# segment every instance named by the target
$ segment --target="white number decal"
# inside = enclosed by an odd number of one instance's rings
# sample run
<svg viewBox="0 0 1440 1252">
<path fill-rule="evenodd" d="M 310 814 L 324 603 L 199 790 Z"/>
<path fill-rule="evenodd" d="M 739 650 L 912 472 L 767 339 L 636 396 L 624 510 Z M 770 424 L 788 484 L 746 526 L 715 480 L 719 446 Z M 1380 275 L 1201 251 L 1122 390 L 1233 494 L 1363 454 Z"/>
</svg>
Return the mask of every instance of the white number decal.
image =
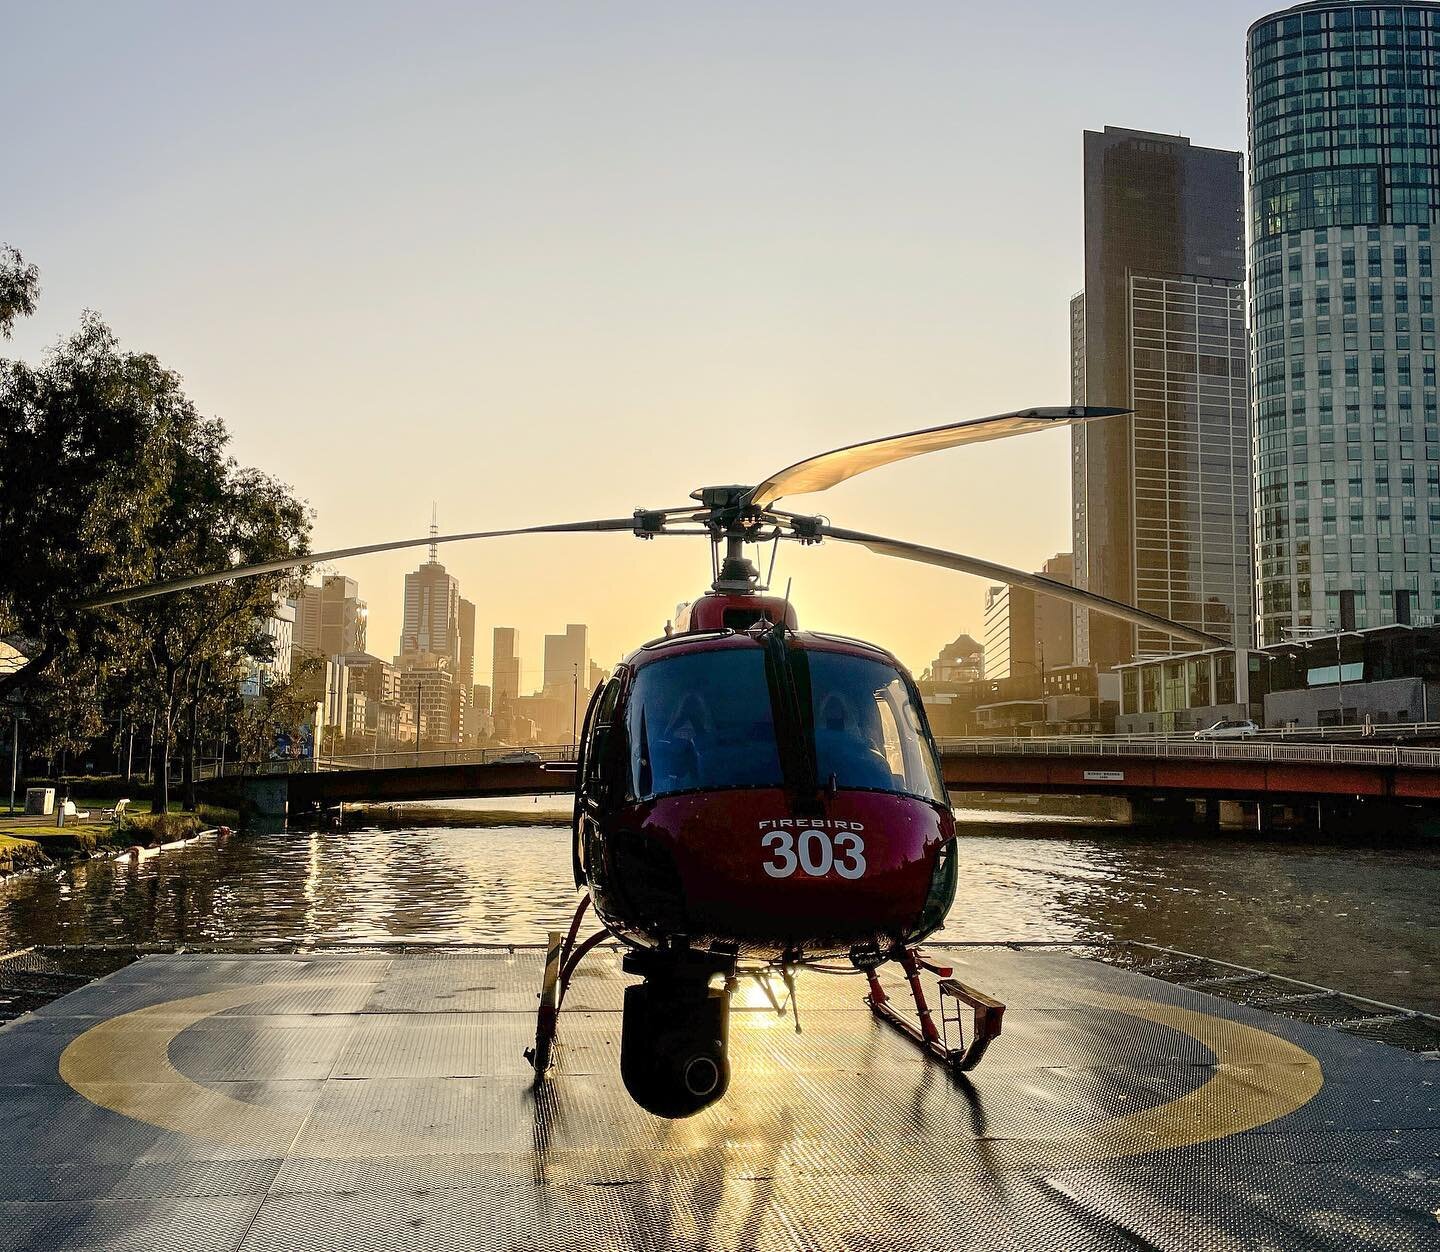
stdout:
<svg viewBox="0 0 1440 1252">
<path fill-rule="evenodd" d="M 844 853 L 849 854 L 849 863 L 843 860 L 838 860 L 835 865 L 836 871 L 842 878 L 854 880 L 864 876 L 867 867 L 864 855 L 864 842 L 862 837 L 854 832 L 840 832 L 835 838 L 836 845 Z"/>
<path fill-rule="evenodd" d="M 829 839 L 823 832 L 816 830 L 806 830 L 801 834 L 799 844 L 799 855 L 800 865 L 808 876 L 821 877 L 828 873 L 833 863 L 833 850 Z M 818 855 L 814 852 L 818 846 Z"/>
<path fill-rule="evenodd" d="M 770 831 L 762 837 L 762 847 L 770 849 L 773 859 L 763 865 L 764 872 L 772 878 L 789 878 L 800 868 L 809 877 L 825 877 L 833 868 L 843 879 L 852 880 L 863 877 L 867 868 L 864 852 L 864 840 L 860 834 L 850 831 L 841 832 L 832 837 L 822 830 L 808 829 L 801 832 L 798 855 L 794 837 L 790 831 Z M 839 860 L 836 856 L 837 847 L 841 855 Z"/>
<path fill-rule="evenodd" d="M 776 878 L 784 878 L 793 875 L 798 863 L 793 847 L 793 837 L 786 831 L 773 831 L 763 837 L 762 846 L 772 849 L 775 861 L 771 863 L 766 863 L 763 867 L 767 875 Z"/>
</svg>

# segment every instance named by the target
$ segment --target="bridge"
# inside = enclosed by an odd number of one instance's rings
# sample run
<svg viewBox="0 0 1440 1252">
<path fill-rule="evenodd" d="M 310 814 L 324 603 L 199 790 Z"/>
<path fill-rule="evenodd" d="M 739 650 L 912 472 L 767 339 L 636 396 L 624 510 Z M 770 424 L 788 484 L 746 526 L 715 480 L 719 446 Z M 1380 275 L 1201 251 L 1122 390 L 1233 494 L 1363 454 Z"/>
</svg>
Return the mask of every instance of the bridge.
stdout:
<svg viewBox="0 0 1440 1252">
<path fill-rule="evenodd" d="M 1353 736 L 1328 740 L 1284 736 L 1236 742 L 1197 741 L 1190 737 L 1090 736 L 1086 737 L 940 739 L 944 779 L 951 792 L 1113 796 L 1143 804 L 1179 801 L 1232 801 L 1240 804 L 1301 807 L 1322 802 L 1385 802 L 1406 805 L 1440 802 L 1440 748 L 1363 740 Z M 573 791 L 573 748 L 564 746 L 518 751 L 514 749 L 369 754 L 308 761 L 270 763 L 227 776 L 219 785 L 239 783 L 262 811 L 274 814 L 342 804 L 512 796 Z"/>
</svg>

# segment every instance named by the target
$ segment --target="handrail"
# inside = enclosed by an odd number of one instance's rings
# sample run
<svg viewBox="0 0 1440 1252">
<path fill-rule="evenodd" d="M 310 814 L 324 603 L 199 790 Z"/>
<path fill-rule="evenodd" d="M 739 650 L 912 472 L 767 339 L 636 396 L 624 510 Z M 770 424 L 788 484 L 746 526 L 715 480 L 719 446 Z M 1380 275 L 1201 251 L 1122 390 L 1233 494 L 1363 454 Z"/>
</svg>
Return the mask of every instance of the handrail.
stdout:
<svg viewBox="0 0 1440 1252">
<path fill-rule="evenodd" d="M 1440 748 L 1310 743 L 1304 744 L 1251 739 L 1244 741 L 1200 741 L 1174 738 L 1098 737 L 1064 738 L 1001 738 L 939 739 L 942 756 L 955 757 L 995 755 L 1097 757 L 1344 764 L 1432 769 L 1440 769 Z"/>
<path fill-rule="evenodd" d="M 956 737 L 936 740 L 943 757 L 1013 755 L 1026 756 L 1097 757 L 1345 764 L 1440 770 L 1440 747 L 1297 741 L 1298 736 L 1276 738 L 1268 735 L 1245 740 L 1229 741 L 1195 740 L 1192 736 L 1087 735 L 1044 737 Z M 287 760 L 225 764 L 225 776 L 274 775 L 349 770 L 400 769 L 466 765 L 571 763 L 576 759 L 574 745 L 547 745 L 531 747 L 379 752 Z M 1410 732 L 1425 728 L 1420 724 L 1409 724 Z"/>
<path fill-rule="evenodd" d="M 224 776 L 282 775 L 343 770 L 421 768 L 459 765 L 564 763 L 575 761 L 575 746 L 567 744 L 476 749 L 431 749 L 417 752 L 414 748 L 388 751 L 255 762 L 227 763 Z"/>
</svg>

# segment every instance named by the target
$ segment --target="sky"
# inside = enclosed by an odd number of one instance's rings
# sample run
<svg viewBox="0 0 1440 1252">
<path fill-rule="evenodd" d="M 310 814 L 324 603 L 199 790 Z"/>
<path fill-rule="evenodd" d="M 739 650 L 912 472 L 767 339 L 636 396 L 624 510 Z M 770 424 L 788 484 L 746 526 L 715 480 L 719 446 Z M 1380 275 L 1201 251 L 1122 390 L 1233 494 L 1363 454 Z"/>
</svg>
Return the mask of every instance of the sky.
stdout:
<svg viewBox="0 0 1440 1252">
<path fill-rule="evenodd" d="M 0 0 L 0 90 L 7 126 L 0 172 L 0 235 L 42 268 L 42 305 L 3 352 L 34 359 L 95 308 L 131 349 L 149 351 L 183 375 L 196 405 L 228 423 L 236 458 L 280 477 L 314 508 L 316 550 L 427 533 L 433 500 L 446 531 L 627 515 L 636 507 L 674 507 L 702 484 L 748 482 L 826 448 L 973 416 L 1069 402 L 1068 301 L 1082 283 L 1081 131 L 1113 125 L 1185 135 L 1198 145 L 1244 148 L 1244 29 L 1274 6 L 1226 0 L 978 3 L 616 0 L 611 3 L 35 3 Z M 623 535 L 510 539 L 448 548 L 440 556 L 478 607 L 477 681 L 487 681 L 492 625 L 518 627 L 526 682 L 540 685 L 540 635 L 587 622 L 596 660 L 610 666 L 709 584 L 709 557 L 701 540 L 645 543 Z M 1049 433 L 907 461 L 788 505 L 863 529 L 1031 569 L 1070 545 L 1068 433 Z M 984 582 L 829 545 L 781 549 L 775 576 L 809 626 L 876 640 L 919 672 L 959 632 L 981 633 Z M 403 576 L 424 550 L 345 562 L 370 606 L 370 651 L 388 657 L 398 650 Z"/>
</svg>

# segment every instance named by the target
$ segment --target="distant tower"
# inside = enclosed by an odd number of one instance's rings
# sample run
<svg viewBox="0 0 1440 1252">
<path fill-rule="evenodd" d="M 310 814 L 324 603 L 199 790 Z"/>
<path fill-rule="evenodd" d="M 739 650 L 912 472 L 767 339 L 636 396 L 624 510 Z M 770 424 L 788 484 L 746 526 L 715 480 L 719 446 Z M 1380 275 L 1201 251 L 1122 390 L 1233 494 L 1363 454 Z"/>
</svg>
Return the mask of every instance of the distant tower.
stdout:
<svg viewBox="0 0 1440 1252">
<path fill-rule="evenodd" d="M 399 652 L 401 656 L 429 653 L 447 658 L 452 673 L 459 673 L 461 661 L 461 604 L 458 582 L 437 560 L 437 545 L 432 543 L 429 548 L 430 560 L 405 577 L 403 622 Z M 432 509 L 431 536 L 438 536 L 438 522 Z"/>
<path fill-rule="evenodd" d="M 438 563 L 438 544 L 434 541 L 438 536 L 439 532 L 438 523 L 438 511 L 436 503 L 432 500 L 432 520 L 429 531 L 432 541 L 429 547 L 429 561 L 433 564 Z"/>
</svg>

